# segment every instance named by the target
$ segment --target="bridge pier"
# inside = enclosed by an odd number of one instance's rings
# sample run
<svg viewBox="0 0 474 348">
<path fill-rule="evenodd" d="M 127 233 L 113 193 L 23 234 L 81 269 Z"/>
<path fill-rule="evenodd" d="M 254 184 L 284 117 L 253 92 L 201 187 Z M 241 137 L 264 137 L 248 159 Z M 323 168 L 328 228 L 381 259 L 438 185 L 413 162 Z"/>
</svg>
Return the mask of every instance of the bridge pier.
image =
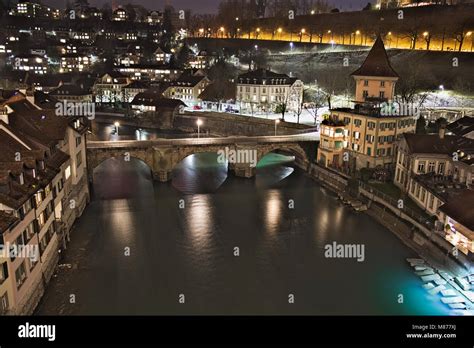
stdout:
<svg viewBox="0 0 474 348">
<path fill-rule="evenodd" d="M 167 182 L 171 180 L 172 176 L 172 172 L 171 171 L 161 170 L 160 171 L 154 172 L 153 173 L 153 179 L 156 181 L 163 182 Z"/>
<path fill-rule="evenodd" d="M 251 178 L 255 176 L 256 174 L 256 167 L 252 167 L 249 163 L 243 164 L 230 164 L 229 162 L 229 169 L 233 172 L 236 177 Z"/>
</svg>

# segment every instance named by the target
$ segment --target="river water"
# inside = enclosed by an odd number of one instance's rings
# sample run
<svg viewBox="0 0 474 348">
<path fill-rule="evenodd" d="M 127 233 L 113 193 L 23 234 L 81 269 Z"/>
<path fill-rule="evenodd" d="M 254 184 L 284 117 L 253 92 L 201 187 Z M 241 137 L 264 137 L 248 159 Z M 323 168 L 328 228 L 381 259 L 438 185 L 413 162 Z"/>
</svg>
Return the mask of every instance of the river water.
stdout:
<svg viewBox="0 0 474 348">
<path fill-rule="evenodd" d="M 405 260 L 417 256 L 389 231 L 366 215 L 341 204 L 336 196 L 291 166 L 292 158 L 272 153 L 259 162 L 256 179 L 238 178 L 227 172 L 227 164 L 217 164 L 216 154 L 198 154 L 186 158 L 173 173 L 173 180 L 168 183 L 152 182 L 149 168 L 137 159 L 127 163 L 119 159 L 109 159 L 95 170 L 92 201 L 72 233 L 72 240 L 63 261 L 66 265 L 53 280 L 39 309 L 40 314 L 254 314 L 351 315 L 379 314 L 384 315 L 446 315 L 449 311 L 436 297 L 428 294 Z M 334 243 L 363 244 L 365 253 L 363 263 L 353 258 L 325 258 L 325 245 Z M 69 303 L 72 293 L 76 303 Z"/>
</svg>

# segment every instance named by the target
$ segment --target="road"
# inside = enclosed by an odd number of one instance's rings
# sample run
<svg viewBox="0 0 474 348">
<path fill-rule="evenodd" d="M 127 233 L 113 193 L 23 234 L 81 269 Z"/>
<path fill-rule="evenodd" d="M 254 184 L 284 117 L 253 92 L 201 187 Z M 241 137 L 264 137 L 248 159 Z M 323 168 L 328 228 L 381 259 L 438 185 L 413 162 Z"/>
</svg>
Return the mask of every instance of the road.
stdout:
<svg viewBox="0 0 474 348">
<path fill-rule="evenodd" d="M 266 143 L 300 142 L 310 142 L 319 141 L 319 132 L 312 132 L 310 133 L 292 135 L 270 136 L 233 136 L 218 138 L 198 138 L 176 139 L 167 139 L 145 140 L 141 141 L 137 140 L 105 141 L 88 141 L 87 146 L 90 149 L 113 148 L 143 148 L 161 145 L 200 145 L 243 144 Z"/>
</svg>

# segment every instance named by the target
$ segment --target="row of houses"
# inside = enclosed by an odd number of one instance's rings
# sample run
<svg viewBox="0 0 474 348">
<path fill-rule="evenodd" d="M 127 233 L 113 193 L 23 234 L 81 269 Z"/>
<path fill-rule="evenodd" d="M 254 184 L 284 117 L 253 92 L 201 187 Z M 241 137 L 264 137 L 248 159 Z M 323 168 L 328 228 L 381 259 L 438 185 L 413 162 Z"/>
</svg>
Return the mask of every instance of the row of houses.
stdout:
<svg viewBox="0 0 474 348">
<path fill-rule="evenodd" d="M 443 226 L 445 238 L 474 262 L 474 189 L 474 118 L 465 117 L 447 126 L 442 124 L 438 134 L 415 134 L 417 117 L 416 109 L 393 104 L 394 89 L 399 77 L 392 67 L 385 50 L 382 40 L 379 36 L 361 67 L 352 74 L 356 84 L 354 108 L 337 108 L 330 110 L 330 116 L 322 122 L 317 160 L 320 165 L 338 170 L 355 172 L 367 169 L 380 169 L 393 173 L 393 184 L 399 188 L 403 195 L 414 201 L 427 215 L 437 219 Z"/>
<path fill-rule="evenodd" d="M 66 247 L 74 221 L 81 215 L 89 199 L 86 164 L 86 134 L 88 127 L 87 120 L 79 117 L 57 117 L 53 108 L 44 109 L 35 104 L 34 96 L 16 91 L 0 91 L 0 214 L 0 314 L 27 315 L 32 314 L 40 299 L 57 265 L 60 253 Z"/>
</svg>

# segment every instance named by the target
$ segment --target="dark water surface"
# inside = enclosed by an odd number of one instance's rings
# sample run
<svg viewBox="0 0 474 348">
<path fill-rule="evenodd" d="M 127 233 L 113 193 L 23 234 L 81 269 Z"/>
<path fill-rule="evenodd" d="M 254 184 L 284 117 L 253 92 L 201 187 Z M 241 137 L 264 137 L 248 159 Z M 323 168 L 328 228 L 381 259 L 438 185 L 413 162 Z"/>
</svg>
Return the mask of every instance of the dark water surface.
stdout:
<svg viewBox="0 0 474 348">
<path fill-rule="evenodd" d="M 94 198 L 75 228 L 64 262 L 72 265 L 62 269 L 50 286 L 39 310 L 40 314 L 314 314 L 320 315 L 341 314 L 394 314 L 431 315 L 448 314 L 447 308 L 435 297 L 427 294 L 404 259 L 417 256 L 390 232 L 363 213 L 358 213 L 341 204 L 334 195 L 288 164 L 289 158 L 274 154 L 268 155 L 258 166 L 256 179 L 244 179 L 228 174 L 226 164 L 216 164 L 216 154 L 201 154 L 188 157 L 174 170 L 172 183 L 153 183 L 148 167 L 137 159 L 128 163 L 111 158 L 95 170 Z M 365 245 L 365 262 L 358 262 L 354 259 L 332 259 L 324 257 L 324 245 L 334 242 Z M 69 304 L 70 293 L 76 295 L 76 304 Z M 288 304 L 288 294 L 294 294 L 295 304 Z M 184 295 L 185 304 L 178 303 L 180 293 Z M 404 298 L 404 304 L 398 303 L 400 293 Z M 241 256 L 233 256 L 237 246 Z M 294 201 L 294 209 L 288 208 Z M 130 249 L 130 256 L 124 255 Z"/>
</svg>

